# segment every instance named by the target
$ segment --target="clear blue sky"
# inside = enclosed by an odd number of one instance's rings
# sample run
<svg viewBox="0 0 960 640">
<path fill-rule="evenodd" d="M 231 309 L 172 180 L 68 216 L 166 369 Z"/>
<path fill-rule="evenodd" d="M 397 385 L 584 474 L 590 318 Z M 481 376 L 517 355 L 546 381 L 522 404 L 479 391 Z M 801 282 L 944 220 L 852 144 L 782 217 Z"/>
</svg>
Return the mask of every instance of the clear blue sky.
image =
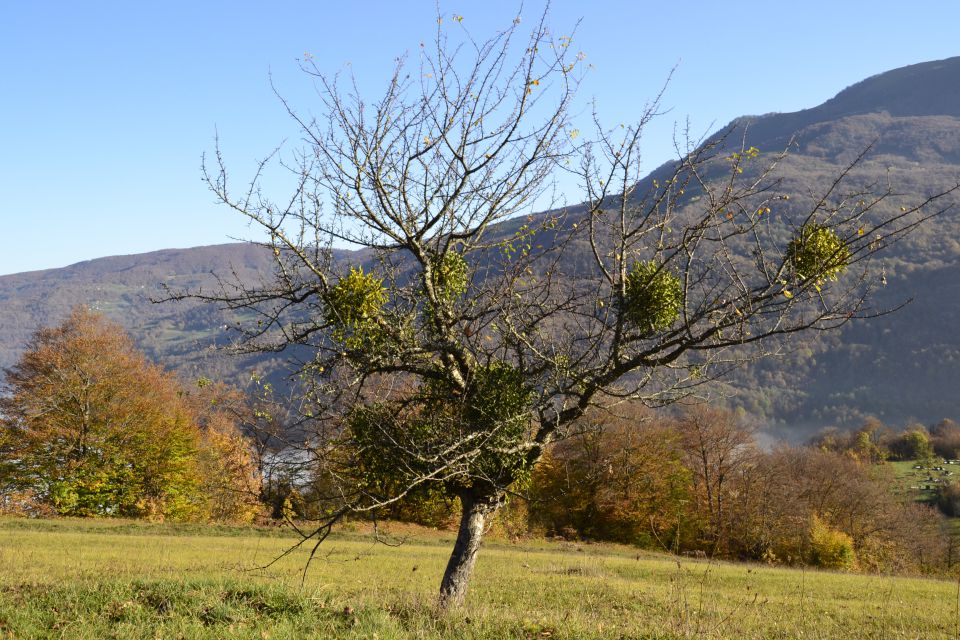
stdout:
<svg viewBox="0 0 960 640">
<path fill-rule="evenodd" d="M 227 209 L 216 206 L 200 178 L 200 156 L 211 149 L 218 130 L 236 178 L 243 177 L 255 160 L 295 133 L 271 90 L 268 75 L 293 103 L 309 107 L 311 86 L 298 70 L 297 59 L 310 52 L 321 68 L 334 72 L 349 63 L 366 87 L 380 87 L 396 56 L 416 49 L 435 30 L 435 0 L 344 2 L 264 0 L 168 0 L 157 2 L 48 0 L 0 2 L 0 274 L 61 266 L 101 256 L 219 243 L 257 235 Z M 900 2 L 853 1 L 761 2 L 580 2 L 556 0 L 549 19 L 555 31 L 567 31 L 581 18 L 576 45 L 594 67 L 583 87 L 582 98 L 595 97 L 606 122 L 632 121 L 674 66 L 679 64 L 664 103 L 673 109 L 649 132 L 646 150 L 650 169 L 670 157 L 674 123 L 689 119 L 697 135 L 714 130 L 739 115 L 813 107 L 859 79 L 893 68 L 960 54 L 960 4 L 952 0 Z M 517 10 L 517 2 L 442 1 L 441 12 L 461 14 L 472 32 L 483 37 L 508 24 Z M 523 13 L 532 21 L 542 10 L 542 0 L 527 0 Z"/>
</svg>

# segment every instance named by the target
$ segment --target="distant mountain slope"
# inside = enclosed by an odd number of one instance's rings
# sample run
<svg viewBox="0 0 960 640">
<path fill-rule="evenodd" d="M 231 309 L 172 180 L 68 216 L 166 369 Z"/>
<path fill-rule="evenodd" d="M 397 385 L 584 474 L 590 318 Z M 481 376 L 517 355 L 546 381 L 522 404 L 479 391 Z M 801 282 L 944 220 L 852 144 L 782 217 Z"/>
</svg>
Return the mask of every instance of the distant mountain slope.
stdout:
<svg viewBox="0 0 960 640">
<path fill-rule="evenodd" d="M 854 323 L 839 333 L 823 336 L 790 358 L 759 364 L 738 380 L 739 399 L 734 401 L 754 413 L 765 414 L 791 427 L 857 423 L 870 413 L 896 425 L 911 419 L 927 422 L 960 415 L 960 336 L 955 328 L 960 316 L 960 198 L 954 197 L 942 204 L 953 208 L 890 249 L 876 276 L 889 283 L 878 292 L 876 309 L 892 308 L 910 298 L 913 302 L 896 314 L 866 322 Z M 741 118 L 732 123 L 727 141 L 745 142 L 769 153 L 790 146 L 790 154 L 782 170 L 782 191 L 796 196 L 782 214 L 788 218 L 823 190 L 825 184 L 868 146 L 872 148 L 851 179 L 857 184 L 892 185 L 897 191 L 917 200 L 960 182 L 960 57 L 900 68 L 857 83 L 820 106 L 794 113 Z"/>
<path fill-rule="evenodd" d="M 154 304 L 150 300 L 164 296 L 163 285 L 181 288 L 211 288 L 217 284 L 213 273 L 227 274 L 232 268 L 243 281 L 253 282 L 271 272 L 271 256 L 267 250 L 252 244 L 229 244 L 189 249 L 168 250 L 136 255 L 108 257 L 80 263 L 65 268 L 0 276 L 0 367 L 10 366 L 25 347 L 30 335 L 40 326 L 54 324 L 67 315 L 72 306 L 84 304 L 101 311 L 127 328 L 138 344 L 150 357 L 189 376 L 218 374 L 236 379 L 240 368 L 252 366 L 252 360 L 234 361 L 215 351 L 214 347 L 228 342 L 223 329 L 229 318 L 213 307 L 193 302 Z"/>
<path fill-rule="evenodd" d="M 885 282 L 876 299 L 877 309 L 894 307 L 910 297 L 914 302 L 899 312 L 806 342 L 785 358 L 766 361 L 746 370 L 724 389 L 734 394 L 729 402 L 791 430 L 828 424 L 851 425 L 872 413 L 895 425 L 912 418 L 928 423 L 946 417 L 960 418 L 960 205 L 956 207 L 893 247 L 875 275 Z M 915 200 L 954 184 L 960 179 L 960 57 L 897 69 L 854 84 L 820 106 L 793 113 L 741 117 L 729 125 L 724 145 L 755 145 L 768 158 L 790 145 L 790 155 L 780 168 L 780 191 L 792 196 L 774 215 L 785 238 L 798 216 L 838 173 L 871 144 L 871 151 L 851 178 L 852 184 L 889 184 Z M 223 327 L 233 320 L 212 307 L 189 302 L 152 305 L 148 298 L 160 296 L 162 284 L 192 289 L 215 286 L 214 272 L 227 276 L 232 269 L 246 283 L 271 276 L 270 253 L 254 245 L 234 244 L 100 259 L 60 269 L 0 277 L 0 366 L 10 366 L 36 326 L 59 321 L 75 303 L 87 303 L 125 324 L 146 353 L 189 376 L 205 375 L 241 381 L 251 369 L 282 370 L 281 360 L 234 359 L 212 349 L 229 338 Z M 506 234 L 520 223 L 511 220 L 499 231 Z M 663 166 L 646 179 L 647 183 L 667 169 Z"/>
</svg>

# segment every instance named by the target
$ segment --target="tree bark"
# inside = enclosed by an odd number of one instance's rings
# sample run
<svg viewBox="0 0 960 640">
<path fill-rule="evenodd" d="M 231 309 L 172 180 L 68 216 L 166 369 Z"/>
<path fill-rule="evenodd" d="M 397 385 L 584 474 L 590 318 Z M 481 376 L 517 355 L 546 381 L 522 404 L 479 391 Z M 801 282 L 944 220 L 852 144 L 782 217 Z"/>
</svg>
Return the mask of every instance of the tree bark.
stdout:
<svg viewBox="0 0 960 640">
<path fill-rule="evenodd" d="M 481 493 L 466 491 L 459 495 L 462 507 L 462 514 L 456 542 L 442 579 L 439 601 L 440 607 L 445 609 L 459 607 L 463 603 L 469 582 L 489 519 L 503 504 L 504 496 L 503 492 Z"/>
</svg>

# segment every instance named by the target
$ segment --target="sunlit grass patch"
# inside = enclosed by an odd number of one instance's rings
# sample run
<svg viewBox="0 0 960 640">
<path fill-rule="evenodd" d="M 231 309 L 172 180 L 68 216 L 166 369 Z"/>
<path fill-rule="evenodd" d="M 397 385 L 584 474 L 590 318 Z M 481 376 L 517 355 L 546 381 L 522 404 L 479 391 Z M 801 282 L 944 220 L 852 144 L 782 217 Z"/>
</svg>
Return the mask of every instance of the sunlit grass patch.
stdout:
<svg viewBox="0 0 960 640">
<path fill-rule="evenodd" d="M 690 560 L 618 546 L 534 541 L 517 543 L 493 539 L 483 550 L 464 610 L 444 614 L 435 608 L 436 592 L 453 534 L 409 527 L 393 527 L 393 533 L 407 540 L 400 548 L 375 544 L 359 530 L 336 535 L 318 551 L 317 557 L 304 576 L 307 550 L 300 550 L 262 570 L 296 540 L 272 530 L 145 525 L 112 521 L 30 521 L 2 519 L 0 527 L 0 637 L 29 638 L 491 638 L 954 638 L 957 630 L 957 584 L 948 581 L 860 575 Z"/>
</svg>

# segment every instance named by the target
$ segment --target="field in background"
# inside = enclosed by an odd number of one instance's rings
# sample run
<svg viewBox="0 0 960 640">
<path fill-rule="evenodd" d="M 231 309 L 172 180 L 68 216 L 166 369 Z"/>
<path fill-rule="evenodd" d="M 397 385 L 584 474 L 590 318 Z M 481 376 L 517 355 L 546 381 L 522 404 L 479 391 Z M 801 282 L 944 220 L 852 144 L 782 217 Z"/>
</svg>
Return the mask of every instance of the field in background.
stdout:
<svg viewBox="0 0 960 640">
<path fill-rule="evenodd" d="M 960 464 L 944 464 L 939 458 L 934 462 L 913 460 L 888 462 L 893 471 L 892 475 L 893 481 L 892 490 L 899 496 L 924 504 L 935 506 L 937 495 L 937 488 L 944 482 L 954 482 L 960 474 Z M 947 522 L 955 539 L 960 540 L 960 517 L 948 517 Z M 943 471 L 936 471 L 930 467 L 940 467 Z M 934 483 L 933 479 L 938 479 L 941 483 Z M 955 637 L 960 638 L 960 633 Z M 917 470 L 917 466 L 923 467 Z"/>
<path fill-rule="evenodd" d="M 296 551 L 267 569 L 260 569 L 296 542 L 285 531 L 206 526 L 160 525 L 115 521 L 39 521 L 0 518 L 0 638 L 416 638 L 924 638 L 958 638 L 958 582 L 869 576 L 688 560 L 611 545 L 491 541 L 483 550 L 464 611 L 443 615 L 432 607 L 438 583 L 452 543 L 452 533 L 406 527 L 393 529 L 407 539 L 399 548 L 376 544 L 362 531 L 341 531 L 321 547 L 301 586 L 307 551 Z"/>
<path fill-rule="evenodd" d="M 895 461 L 887 463 L 893 468 L 894 481 L 894 490 L 899 494 L 919 502 L 932 503 L 936 500 L 937 490 L 942 484 L 954 481 L 960 473 L 960 465 L 947 463 L 938 458 L 933 461 L 921 461 L 917 460 Z"/>
</svg>

